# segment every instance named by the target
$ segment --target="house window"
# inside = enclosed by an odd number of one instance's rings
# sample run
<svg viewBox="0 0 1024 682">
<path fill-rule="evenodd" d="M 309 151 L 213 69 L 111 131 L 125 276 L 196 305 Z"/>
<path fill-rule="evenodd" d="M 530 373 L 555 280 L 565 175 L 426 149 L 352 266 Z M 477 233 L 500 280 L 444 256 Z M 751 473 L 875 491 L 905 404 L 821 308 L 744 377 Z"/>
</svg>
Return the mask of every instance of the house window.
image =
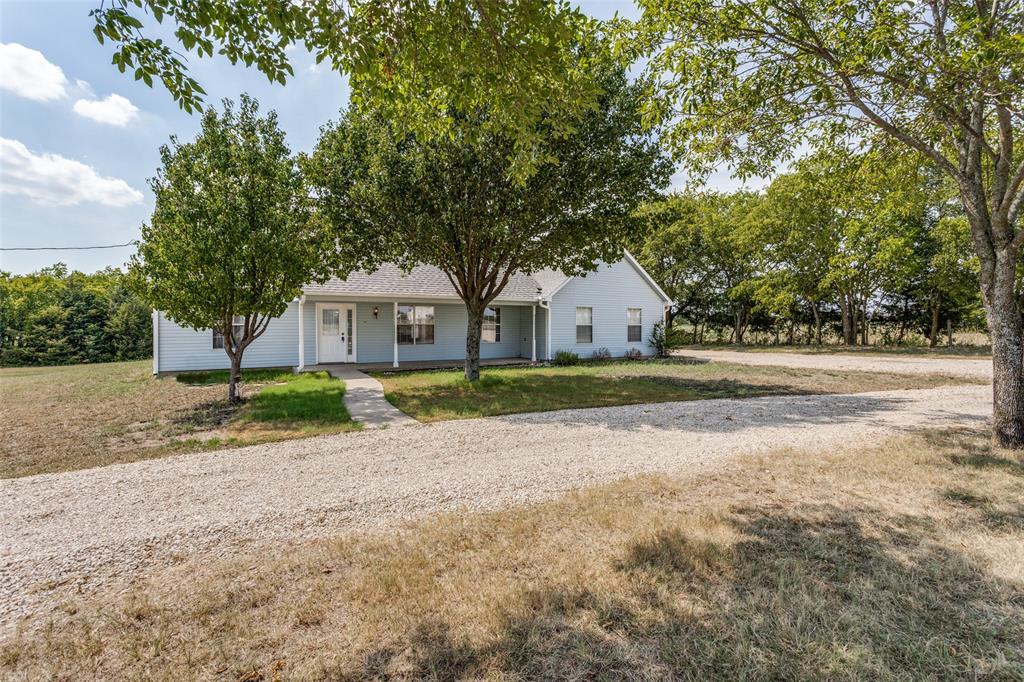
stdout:
<svg viewBox="0 0 1024 682">
<path fill-rule="evenodd" d="M 501 322 L 501 317 L 500 308 L 496 307 L 487 307 L 484 313 L 481 340 L 486 343 L 493 343 L 500 342 L 501 338 L 501 332 L 500 328 Z"/>
<path fill-rule="evenodd" d="M 232 320 L 232 335 L 236 341 L 240 340 L 244 334 L 244 330 L 245 320 L 244 316 L 235 315 Z M 214 328 L 212 331 L 212 349 L 224 349 L 225 347 L 223 334 L 220 329 Z"/>
<path fill-rule="evenodd" d="M 418 345 L 434 343 L 434 306 L 398 306 L 397 329 L 397 340 L 399 345 Z"/>
<path fill-rule="evenodd" d="M 642 309 L 638 308 L 627 308 L 627 342 L 640 342 L 642 339 Z"/>
<path fill-rule="evenodd" d="M 581 344 L 587 344 L 592 343 L 592 334 L 593 330 L 592 321 L 592 307 L 576 307 L 576 343 Z"/>
</svg>

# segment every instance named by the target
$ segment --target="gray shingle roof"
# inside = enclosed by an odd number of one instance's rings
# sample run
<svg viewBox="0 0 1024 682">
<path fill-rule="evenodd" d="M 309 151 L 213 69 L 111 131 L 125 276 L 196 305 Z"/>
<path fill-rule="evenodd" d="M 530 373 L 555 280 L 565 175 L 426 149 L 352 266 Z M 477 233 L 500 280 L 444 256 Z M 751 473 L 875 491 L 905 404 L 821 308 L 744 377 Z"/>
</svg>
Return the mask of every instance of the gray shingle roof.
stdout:
<svg viewBox="0 0 1024 682">
<path fill-rule="evenodd" d="M 392 296 L 408 296 L 438 298 L 458 298 L 455 290 L 445 274 L 434 266 L 418 266 L 406 275 L 395 265 L 386 264 L 373 273 L 355 272 L 345 279 L 332 278 L 323 284 L 311 284 L 304 287 L 304 293 L 311 295 Z M 535 278 L 525 274 L 514 274 L 497 300 L 502 301 L 535 301 L 541 286 Z"/>
<path fill-rule="evenodd" d="M 531 275 L 541 288 L 545 299 L 550 298 L 553 292 L 559 288 L 562 284 L 572 278 L 559 271 L 551 269 L 544 269 Z"/>
</svg>

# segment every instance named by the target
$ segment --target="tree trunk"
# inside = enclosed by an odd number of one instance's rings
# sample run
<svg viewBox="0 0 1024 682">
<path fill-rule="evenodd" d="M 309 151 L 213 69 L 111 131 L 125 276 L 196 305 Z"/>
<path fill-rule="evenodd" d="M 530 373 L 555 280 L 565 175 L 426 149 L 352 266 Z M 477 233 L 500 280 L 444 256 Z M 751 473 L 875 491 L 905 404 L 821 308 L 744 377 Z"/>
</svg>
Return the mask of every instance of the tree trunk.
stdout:
<svg viewBox="0 0 1024 682">
<path fill-rule="evenodd" d="M 241 352 L 236 352 L 229 355 L 231 363 L 230 368 L 230 372 L 228 388 L 228 399 L 231 404 L 236 404 L 241 402 L 241 395 L 238 386 L 241 380 Z"/>
<path fill-rule="evenodd" d="M 992 342 L 993 368 L 993 439 L 1000 447 L 1015 448 L 1024 448 L 1024 321 L 1015 296 L 1016 263 L 1008 258 L 995 264 L 994 280 L 987 312 L 988 325 Z"/>
<path fill-rule="evenodd" d="M 952 348 L 953 344 L 953 338 L 952 323 L 951 318 L 947 316 L 946 325 L 946 332 L 947 338 L 946 342 L 947 348 Z"/>
<path fill-rule="evenodd" d="M 840 302 L 840 307 L 841 313 L 844 345 L 856 345 L 857 336 L 856 331 L 856 309 L 851 297 L 847 295 L 842 295 Z"/>
<path fill-rule="evenodd" d="M 820 314 L 816 301 L 812 306 L 812 308 L 814 319 L 814 335 L 816 343 L 819 347 L 822 343 L 822 328 Z"/>
<path fill-rule="evenodd" d="M 478 380 L 480 376 L 480 349 L 484 308 L 474 308 L 467 305 L 468 323 L 466 340 L 465 379 L 471 382 Z"/>
<path fill-rule="evenodd" d="M 865 297 L 860 309 L 861 325 L 861 345 L 865 346 L 869 345 L 869 328 L 867 314 L 867 297 Z"/>
<path fill-rule="evenodd" d="M 931 306 L 931 322 L 929 340 L 929 347 L 933 348 L 937 345 L 939 332 L 940 316 L 940 307 L 938 302 L 933 302 Z"/>
</svg>

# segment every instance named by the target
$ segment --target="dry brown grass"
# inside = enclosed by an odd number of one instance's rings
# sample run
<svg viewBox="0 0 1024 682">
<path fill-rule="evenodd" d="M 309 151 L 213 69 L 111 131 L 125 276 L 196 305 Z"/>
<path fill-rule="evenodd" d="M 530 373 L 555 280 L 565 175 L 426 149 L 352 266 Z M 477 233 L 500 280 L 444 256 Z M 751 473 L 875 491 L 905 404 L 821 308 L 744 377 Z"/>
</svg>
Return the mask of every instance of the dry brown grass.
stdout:
<svg viewBox="0 0 1024 682">
<path fill-rule="evenodd" d="M 352 428 L 353 424 L 309 425 L 235 419 L 238 410 L 227 403 L 225 385 L 190 386 L 169 378 L 153 378 L 149 361 L 56 367 L 0 368 L 0 421 L 5 429 L 0 444 L 0 479 L 93 467 L 195 451 L 265 442 Z M 244 390 L 250 395 L 261 389 L 263 384 L 250 383 Z M 345 411 L 337 397 L 339 414 Z"/>
<path fill-rule="evenodd" d="M 9 676 L 59 678 L 398 679 L 666 679 L 1022 679 L 1024 668 L 1024 464 L 990 448 L 980 433 L 942 433 L 905 437 L 864 452 L 792 453 L 749 458 L 730 469 L 695 478 L 644 477 L 582 492 L 551 503 L 490 513 L 445 516 L 380 534 L 294 544 L 224 561 L 192 561 L 141 580 L 124 593 L 82 599 L 0 646 L 0 664 Z"/>
</svg>

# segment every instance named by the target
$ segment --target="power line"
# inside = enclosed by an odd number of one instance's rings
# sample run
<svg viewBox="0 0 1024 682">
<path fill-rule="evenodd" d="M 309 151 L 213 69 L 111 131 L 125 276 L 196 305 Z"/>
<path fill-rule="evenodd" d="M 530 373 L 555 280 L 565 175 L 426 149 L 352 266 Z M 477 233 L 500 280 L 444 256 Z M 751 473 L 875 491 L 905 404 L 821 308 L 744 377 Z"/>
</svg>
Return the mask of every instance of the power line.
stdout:
<svg viewBox="0 0 1024 682">
<path fill-rule="evenodd" d="M 36 251 L 59 250 L 85 250 L 104 249 L 121 248 L 131 246 L 138 246 L 139 240 L 132 240 L 123 244 L 111 245 L 83 246 L 42 247 L 0 247 L 0 251 Z"/>
</svg>

